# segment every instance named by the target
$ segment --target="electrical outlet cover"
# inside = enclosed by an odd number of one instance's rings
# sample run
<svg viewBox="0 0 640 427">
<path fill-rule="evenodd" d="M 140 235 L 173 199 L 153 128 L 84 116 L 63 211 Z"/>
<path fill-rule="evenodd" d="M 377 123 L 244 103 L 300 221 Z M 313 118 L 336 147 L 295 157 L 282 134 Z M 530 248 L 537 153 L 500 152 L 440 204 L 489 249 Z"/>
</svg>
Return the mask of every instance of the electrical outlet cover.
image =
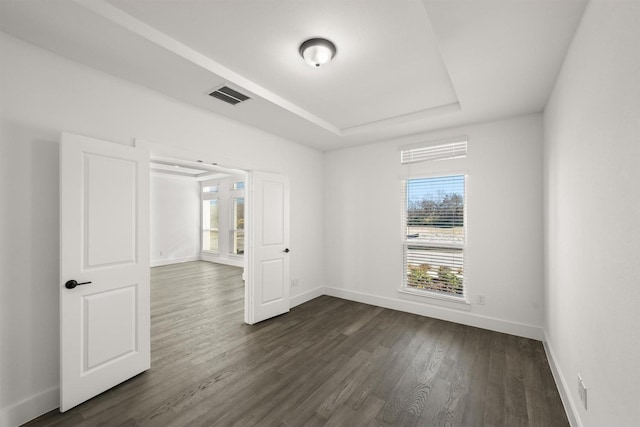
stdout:
<svg viewBox="0 0 640 427">
<path fill-rule="evenodd" d="M 587 389 L 579 373 L 578 376 L 578 391 L 580 399 L 582 402 L 585 410 L 587 410 Z"/>
</svg>

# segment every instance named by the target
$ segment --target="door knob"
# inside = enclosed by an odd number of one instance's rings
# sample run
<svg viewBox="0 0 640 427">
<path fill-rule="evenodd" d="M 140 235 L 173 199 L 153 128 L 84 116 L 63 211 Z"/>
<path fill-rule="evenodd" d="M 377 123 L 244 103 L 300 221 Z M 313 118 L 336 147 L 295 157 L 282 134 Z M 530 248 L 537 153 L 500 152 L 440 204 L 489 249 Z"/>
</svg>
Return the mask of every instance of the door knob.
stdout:
<svg viewBox="0 0 640 427">
<path fill-rule="evenodd" d="M 287 248 L 282 252 L 287 253 L 291 252 L 290 251 L 290 250 L 291 249 Z"/>
<path fill-rule="evenodd" d="M 87 282 L 78 283 L 76 280 L 70 280 L 65 283 L 65 287 L 68 289 L 74 289 L 76 286 L 81 285 L 89 284 L 93 283 L 89 281 Z"/>
</svg>

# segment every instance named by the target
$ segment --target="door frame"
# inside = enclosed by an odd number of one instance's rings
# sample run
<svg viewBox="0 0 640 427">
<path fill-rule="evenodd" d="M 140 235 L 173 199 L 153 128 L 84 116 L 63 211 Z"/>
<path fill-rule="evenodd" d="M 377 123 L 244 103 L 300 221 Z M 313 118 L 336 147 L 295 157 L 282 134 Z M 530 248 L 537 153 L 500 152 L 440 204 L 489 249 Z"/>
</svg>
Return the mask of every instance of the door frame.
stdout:
<svg viewBox="0 0 640 427">
<path fill-rule="evenodd" d="M 253 280 L 252 267 L 249 259 L 250 247 L 254 241 L 254 228 L 252 223 L 253 207 L 252 187 L 249 178 L 252 168 L 247 165 L 236 167 L 223 166 L 219 163 L 242 163 L 239 161 L 223 156 L 217 156 L 212 153 L 208 154 L 198 151 L 187 150 L 180 148 L 151 142 L 144 139 L 134 138 L 134 147 L 143 147 L 149 152 L 150 162 L 152 157 L 161 157 L 167 159 L 174 159 L 181 162 L 193 163 L 194 165 L 205 164 L 209 165 L 212 169 L 216 169 L 237 175 L 244 176 L 245 180 L 245 254 L 243 257 L 243 272 L 242 276 L 245 290 L 244 295 L 244 302 L 243 319 L 246 324 L 253 324 L 253 318 L 250 314 L 249 302 L 254 291 L 255 284 Z"/>
</svg>

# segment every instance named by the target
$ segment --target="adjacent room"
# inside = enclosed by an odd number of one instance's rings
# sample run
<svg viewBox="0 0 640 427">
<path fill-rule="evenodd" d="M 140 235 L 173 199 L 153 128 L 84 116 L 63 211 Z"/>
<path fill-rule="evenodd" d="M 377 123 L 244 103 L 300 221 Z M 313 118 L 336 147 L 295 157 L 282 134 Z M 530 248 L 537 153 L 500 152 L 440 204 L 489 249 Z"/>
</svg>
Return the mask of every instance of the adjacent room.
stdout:
<svg viewBox="0 0 640 427">
<path fill-rule="evenodd" d="M 640 426 L 640 262 L 640 0 L 229 0 L 0 0 L 0 426 L 233 426 L 437 426 Z"/>
</svg>

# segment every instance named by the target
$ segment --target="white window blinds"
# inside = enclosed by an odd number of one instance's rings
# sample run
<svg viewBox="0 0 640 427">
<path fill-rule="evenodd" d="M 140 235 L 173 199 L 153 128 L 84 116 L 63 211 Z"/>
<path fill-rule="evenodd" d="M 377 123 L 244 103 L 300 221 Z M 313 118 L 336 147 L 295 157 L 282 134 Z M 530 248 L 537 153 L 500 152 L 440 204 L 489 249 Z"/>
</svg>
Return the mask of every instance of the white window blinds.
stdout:
<svg viewBox="0 0 640 427">
<path fill-rule="evenodd" d="M 428 161 L 451 159 L 465 157 L 467 153 L 467 137 L 460 137 L 452 139 L 441 141 L 401 147 L 401 163 L 404 164 Z"/>
<path fill-rule="evenodd" d="M 403 288 L 437 292 L 458 296 L 464 296 L 465 198 L 465 175 L 410 179 L 405 181 L 403 202 L 404 222 L 404 279 Z"/>
</svg>

